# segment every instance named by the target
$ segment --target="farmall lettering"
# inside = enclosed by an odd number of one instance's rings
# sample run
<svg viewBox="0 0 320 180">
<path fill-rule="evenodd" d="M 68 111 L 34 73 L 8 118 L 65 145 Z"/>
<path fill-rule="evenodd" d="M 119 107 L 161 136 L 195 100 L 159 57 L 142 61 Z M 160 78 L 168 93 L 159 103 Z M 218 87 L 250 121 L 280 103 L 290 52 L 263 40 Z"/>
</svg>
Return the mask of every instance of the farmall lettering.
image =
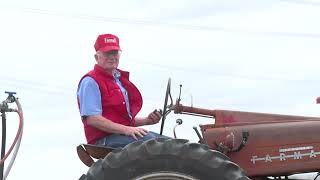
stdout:
<svg viewBox="0 0 320 180">
<path fill-rule="evenodd" d="M 104 41 L 105 39 L 105 43 L 117 43 L 116 39 L 114 38 L 105 38 Z"/>
<path fill-rule="evenodd" d="M 266 163 L 271 163 L 274 161 L 285 161 L 289 159 L 297 160 L 301 160 L 304 158 L 310 158 L 308 159 L 316 158 L 318 154 L 319 156 L 320 154 L 320 152 L 316 152 L 313 147 L 314 146 L 308 146 L 304 147 L 297 147 L 293 148 L 279 149 L 279 154 L 275 156 L 269 155 L 271 154 L 266 154 L 265 156 L 259 157 L 255 155 L 252 156 L 251 161 L 254 165 L 259 161 Z"/>
</svg>

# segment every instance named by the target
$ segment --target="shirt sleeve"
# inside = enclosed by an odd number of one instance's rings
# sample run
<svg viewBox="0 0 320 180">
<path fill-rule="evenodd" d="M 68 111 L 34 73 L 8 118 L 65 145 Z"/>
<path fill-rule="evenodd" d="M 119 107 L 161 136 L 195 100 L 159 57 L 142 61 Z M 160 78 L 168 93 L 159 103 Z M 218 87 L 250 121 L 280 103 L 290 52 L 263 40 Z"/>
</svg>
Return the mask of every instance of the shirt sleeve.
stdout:
<svg viewBox="0 0 320 180">
<path fill-rule="evenodd" d="M 100 115 L 102 114 L 101 95 L 98 85 L 94 79 L 88 76 L 84 78 L 83 78 L 80 84 L 77 92 L 77 96 L 79 100 L 80 110 L 80 116 Z"/>
</svg>

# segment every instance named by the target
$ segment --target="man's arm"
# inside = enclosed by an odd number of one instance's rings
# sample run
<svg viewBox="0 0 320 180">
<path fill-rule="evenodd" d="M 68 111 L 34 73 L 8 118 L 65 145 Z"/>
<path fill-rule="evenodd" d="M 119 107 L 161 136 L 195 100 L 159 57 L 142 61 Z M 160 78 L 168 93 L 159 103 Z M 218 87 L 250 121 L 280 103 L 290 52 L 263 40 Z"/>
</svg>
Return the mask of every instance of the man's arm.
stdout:
<svg viewBox="0 0 320 180">
<path fill-rule="evenodd" d="M 154 111 L 150 113 L 147 117 L 141 118 L 143 117 L 136 117 L 135 120 L 136 123 L 135 124 L 136 128 L 137 126 L 150 125 L 155 124 L 159 122 L 161 118 L 161 112 L 160 112 L 156 110 L 154 110 Z"/>
<path fill-rule="evenodd" d="M 100 115 L 91 115 L 93 116 L 89 116 L 84 119 L 85 120 L 87 121 L 88 125 L 92 126 L 100 130 L 110 133 L 122 134 L 124 135 L 131 136 L 135 139 L 137 140 L 138 138 L 136 137 L 142 137 L 148 133 L 148 131 L 142 128 L 126 126 L 121 124 L 115 123 L 108 119 L 107 119 Z"/>
<path fill-rule="evenodd" d="M 140 126 L 149 125 L 149 119 L 148 121 L 147 117 L 135 117 L 135 125 L 136 127 Z"/>
</svg>

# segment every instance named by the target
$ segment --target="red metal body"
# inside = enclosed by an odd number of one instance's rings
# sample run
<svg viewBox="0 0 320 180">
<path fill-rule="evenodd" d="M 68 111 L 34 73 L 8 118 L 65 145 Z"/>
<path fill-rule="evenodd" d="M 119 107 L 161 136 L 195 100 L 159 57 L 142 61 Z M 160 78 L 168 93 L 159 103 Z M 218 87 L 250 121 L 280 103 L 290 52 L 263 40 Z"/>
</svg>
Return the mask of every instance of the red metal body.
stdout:
<svg viewBox="0 0 320 180">
<path fill-rule="evenodd" d="M 219 147 L 225 147 L 228 151 L 225 152 L 231 160 L 243 168 L 249 177 L 287 175 L 298 173 L 313 172 L 320 170 L 320 118 L 314 117 L 295 116 L 237 111 L 217 110 L 211 110 L 184 106 L 178 103 L 174 107 L 175 113 L 202 115 L 208 116 L 213 118 L 214 124 L 200 125 L 204 140 L 210 148 L 215 149 Z M 240 145 L 243 140 L 243 132 L 248 132 L 249 136 L 247 141 L 243 148 L 236 152 L 235 151 Z"/>
</svg>

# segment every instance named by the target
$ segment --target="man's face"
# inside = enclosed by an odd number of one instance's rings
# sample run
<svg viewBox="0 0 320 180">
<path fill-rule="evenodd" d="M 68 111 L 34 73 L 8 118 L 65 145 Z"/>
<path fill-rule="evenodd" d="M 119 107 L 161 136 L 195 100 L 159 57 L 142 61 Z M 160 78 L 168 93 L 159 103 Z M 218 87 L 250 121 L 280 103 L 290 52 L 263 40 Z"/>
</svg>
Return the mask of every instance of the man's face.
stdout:
<svg viewBox="0 0 320 180">
<path fill-rule="evenodd" d="M 100 66 L 104 69 L 109 72 L 111 72 L 117 68 L 119 63 L 120 53 L 118 50 L 111 50 L 113 51 L 104 52 L 100 52 L 99 50 L 95 56 L 97 63 Z"/>
</svg>

